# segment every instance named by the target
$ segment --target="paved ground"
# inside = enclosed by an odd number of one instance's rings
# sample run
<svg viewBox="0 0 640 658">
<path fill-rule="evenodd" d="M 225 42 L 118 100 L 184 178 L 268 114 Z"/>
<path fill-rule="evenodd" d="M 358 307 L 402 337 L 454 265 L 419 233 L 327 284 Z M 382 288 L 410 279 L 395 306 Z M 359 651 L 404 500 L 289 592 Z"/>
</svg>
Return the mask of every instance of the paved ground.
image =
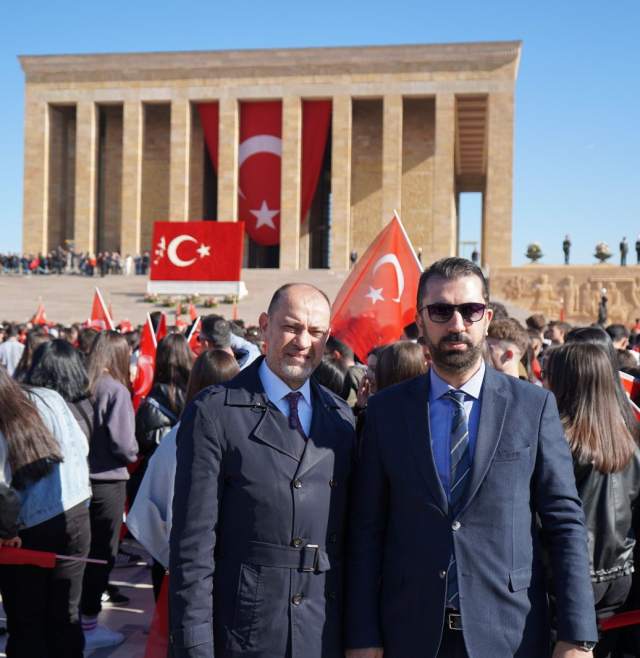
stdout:
<svg viewBox="0 0 640 658">
<path fill-rule="evenodd" d="M 111 302 L 116 323 L 125 318 L 135 324 L 143 323 L 147 312 L 161 309 L 161 304 L 147 304 L 143 301 L 148 279 L 142 276 L 125 276 L 88 277 L 73 275 L 24 276 L 18 275 L 13 276 L 1 275 L 0 280 L 0 320 L 24 321 L 35 314 L 41 298 L 49 320 L 66 324 L 76 321 L 85 321 L 91 312 L 94 287 L 98 286 L 106 303 Z M 238 305 L 238 317 L 244 319 L 247 324 L 256 324 L 260 313 L 265 310 L 273 291 L 282 284 L 293 281 L 312 283 L 325 291 L 333 302 L 349 271 L 317 270 L 284 271 L 272 269 L 245 269 L 242 275 L 249 293 Z M 522 322 L 531 312 L 524 310 L 512 304 L 507 304 L 510 314 Z M 216 312 L 228 318 L 232 317 L 232 305 L 220 304 Z M 198 311 L 203 314 L 212 312 L 199 305 Z M 172 309 L 168 318 L 172 323 L 175 317 Z"/>
<path fill-rule="evenodd" d="M 146 632 L 150 626 L 155 606 L 150 576 L 151 570 L 146 564 L 149 555 L 137 544 L 125 540 L 125 548 L 129 552 L 143 555 L 143 560 L 136 567 L 117 568 L 112 571 L 110 582 L 119 587 L 121 593 L 130 598 L 130 603 L 122 607 L 105 607 L 99 618 L 99 623 L 126 636 L 125 642 L 118 647 L 106 648 L 85 652 L 86 658 L 144 658 L 145 648 L 148 636 Z M 0 657 L 4 657 L 7 636 L 3 634 L 0 638 Z M 4 611 L 0 605 L 0 627 L 6 624 Z"/>
</svg>

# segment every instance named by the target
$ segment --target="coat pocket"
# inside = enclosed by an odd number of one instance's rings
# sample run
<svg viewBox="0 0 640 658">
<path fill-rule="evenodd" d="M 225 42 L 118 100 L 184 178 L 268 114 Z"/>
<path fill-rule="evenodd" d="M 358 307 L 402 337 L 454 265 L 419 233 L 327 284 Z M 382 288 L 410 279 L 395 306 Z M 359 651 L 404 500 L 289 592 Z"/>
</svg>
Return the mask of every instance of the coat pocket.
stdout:
<svg viewBox="0 0 640 658">
<path fill-rule="evenodd" d="M 518 460 L 529 457 L 530 449 L 529 445 L 527 447 L 521 450 L 513 451 L 496 451 L 493 461 L 513 461 Z"/>
<path fill-rule="evenodd" d="M 241 644 L 245 644 L 249 641 L 254 621 L 260 581 L 260 575 L 258 571 L 248 565 L 243 564 L 240 570 L 238 587 L 232 633 L 237 638 Z"/>
<path fill-rule="evenodd" d="M 513 592 L 528 588 L 531 584 L 532 576 L 532 567 L 526 567 L 512 571 L 509 575 L 510 589 Z"/>
</svg>

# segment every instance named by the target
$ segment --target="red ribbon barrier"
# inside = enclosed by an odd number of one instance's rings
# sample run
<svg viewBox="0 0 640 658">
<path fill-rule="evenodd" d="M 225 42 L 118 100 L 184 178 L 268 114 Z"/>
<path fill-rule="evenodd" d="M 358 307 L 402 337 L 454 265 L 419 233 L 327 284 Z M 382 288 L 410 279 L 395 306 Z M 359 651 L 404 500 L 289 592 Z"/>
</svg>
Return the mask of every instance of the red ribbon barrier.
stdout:
<svg viewBox="0 0 640 658">
<path fill-rule="evenodd" d="M 640 623 L 640 611 L 632 611 L 621 613 L 605 619 L 600 620 L 600 625 L 603 631 L 632 625 Z"/>
</svg>

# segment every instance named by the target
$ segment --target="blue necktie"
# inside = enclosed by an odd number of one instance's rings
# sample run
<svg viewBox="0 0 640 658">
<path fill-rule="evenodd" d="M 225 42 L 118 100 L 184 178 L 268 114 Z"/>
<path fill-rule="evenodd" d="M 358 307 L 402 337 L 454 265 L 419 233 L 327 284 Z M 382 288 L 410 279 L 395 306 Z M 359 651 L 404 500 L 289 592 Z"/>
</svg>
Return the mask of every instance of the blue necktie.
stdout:
<svg viewBox="0 0 640 658">
<path fill-rule="evenodd" d="M 454 403 L 454 410 L 450 440 L 450 491 L 449 500 L 451 512 L 454 517 L 461 511 L 463 495 L 465 491 L 471 464 L 469 449 L 469 435 L 468 420 L 464 405 L 465 393 L 461 391 L 450 391 L 446 394 Z M 456 559 L 454 554 L 447 575 L 447 607 L 459 607 Z"/>
</svg>

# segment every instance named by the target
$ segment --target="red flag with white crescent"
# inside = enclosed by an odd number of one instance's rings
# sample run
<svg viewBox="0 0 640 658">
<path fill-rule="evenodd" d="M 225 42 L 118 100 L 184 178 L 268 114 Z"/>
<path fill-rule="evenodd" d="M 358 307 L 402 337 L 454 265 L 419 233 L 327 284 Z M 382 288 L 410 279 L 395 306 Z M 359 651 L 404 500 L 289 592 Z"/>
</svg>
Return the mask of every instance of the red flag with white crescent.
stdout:
<svg viewBox="0 0 640 658">
<path fill-rule="evenodd" d="M 157 346 L 155 334 L 150 316 L 147 313 L 147 319 L 143 329 L 139 349 L 139 355 L 137 365 L 137 373 L 133 388 L 133 405 L 136 412 L 142 400 L 149 392 L 153 384 L 155 361 Z"/>
<path fill-rule="evenodd" d="M 333 305 L 332 334 L 351 347 L 361 361 L 365 364 L 368 353 L 377 346 L 398 341 L 404 328 L 414 321 L 417 291 L 421 268 L 411 244 L 397 214 L 369 247 L 350 274 L 339 292 Z"/>
<path fill-rule="evenodd" d="M 49 325 L 48 321 L 44 307 L 43 303 L 40 300 L 37 311 L 35 315 L 32 320 L 32 323 L 38 325 Z"/>
<path fill-rule="evenodd" d="M 100 331 L 106 329 L 115 331 L 115 328 L 114 324 L 98 288 L 96 286 L 95 290 L 91 316 L 86 326 L 96 329 Z"/>
</svg>

